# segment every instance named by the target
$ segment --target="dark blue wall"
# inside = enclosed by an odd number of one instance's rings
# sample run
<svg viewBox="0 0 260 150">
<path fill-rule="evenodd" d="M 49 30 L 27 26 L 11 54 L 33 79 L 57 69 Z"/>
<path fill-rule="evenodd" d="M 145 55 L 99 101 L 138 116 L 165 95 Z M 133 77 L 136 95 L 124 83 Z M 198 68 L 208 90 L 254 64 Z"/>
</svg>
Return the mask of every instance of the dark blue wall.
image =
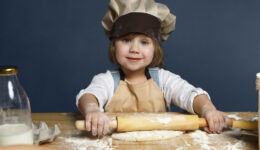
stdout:
<svg viewBox="0 0 260 150">
<path fill-rule="evenodd" d="M 108 0 L 100 0 L 94 1 L 80 0 L 0 0 L 0 65 L 17 65 L 20 69 L 19 78 L 30 99 L 33 112 L 72 112 L 77 111 L 75 104 L 75 97 L 79 90 L 87 86 L 95 74 L 114 68 L 107 58 L 109 41 L 105 36 L 101 24 L 101 20 L 107 10 Z M 200 0 L 159 0 L 167 5 L 177 17 L 176 30 L 163 45 L 166 53 L 165 61 L 167 69 L 180 75 L 191 83 L 208 91 L 215 105 L 223 111 L 257 111 L 257 93 L 255 89 L 255 74 L 260 71 L 260 0 L 222 0 L 218 1 Z"/>
</svg>

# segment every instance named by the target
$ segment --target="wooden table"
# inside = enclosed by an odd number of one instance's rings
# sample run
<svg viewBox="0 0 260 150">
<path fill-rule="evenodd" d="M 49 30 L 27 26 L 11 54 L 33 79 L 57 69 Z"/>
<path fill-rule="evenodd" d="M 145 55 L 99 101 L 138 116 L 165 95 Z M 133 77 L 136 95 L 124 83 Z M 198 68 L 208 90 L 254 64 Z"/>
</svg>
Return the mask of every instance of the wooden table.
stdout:
<svg viewBox="0 0 260 150">
<path fill-rule="evenodd" d="M 187 132 L 180 136 L 176 137 L 172 139 L 159 141 L 141 142 L 128 142 L 116 140 L 112 140 L 112 144 L 109 149 L 120 149 L 124 150 L 131 149 L 147 149 L 151 150 L 166 149 L 191 150 L 212 149 L 231 149 L 233 148 L 247 150 L 258 150 L 258 136 L 252 135 L 247 132 L 232 129 L 228 129 L 220 134 L 208 134 L 205 132 L 200 130 Z M 32 113 L 33 123 L 38 124 L 42 121 L 46 122 L 50 128 L 56 124 L 57 124 L 61 130 L 61 133 L 54 142 L 42 144 L 41 146 L 46 147 L 65 150 L 90 149 L 97 149 L 97 147 L 88 147 L 85 143 L 86 148 L 79 147 L 73 143 L 68 142 L 68 139 L 74 138 L 74 139 L 88 139 L 96 142 L 100 140 L 94 137 L 93 137 L 88 133 L 84 131 L 80 131 L 76 130 L 74 126 L 74 122 L 84 118 L 78 113 Z M 256 116 L 257 112 L 228 112 L 227 115 L 231 115 L 239 117 L 244 120 L 250 120 Z M 196 138 L 196 137 L 190 135 L 195 132 L 198 132 L 201 137 Z M 113 117 L 118 114 L 108 114 L 108 116 Z M 111 139 L 111 135 L 104 138 Z"/>
</svg>

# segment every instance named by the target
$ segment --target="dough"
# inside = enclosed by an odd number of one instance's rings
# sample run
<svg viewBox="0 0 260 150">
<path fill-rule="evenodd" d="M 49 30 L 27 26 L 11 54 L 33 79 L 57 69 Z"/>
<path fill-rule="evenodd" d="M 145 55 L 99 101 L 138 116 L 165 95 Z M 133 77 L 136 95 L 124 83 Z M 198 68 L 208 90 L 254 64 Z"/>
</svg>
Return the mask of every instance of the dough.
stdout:
<svg viewBox="0 0 260 150">
<path fill-rule="evenodd" d="M 183 131 L 179 131 L 161 130 L 156 130 L 152 131 L 137 131 L 131 132 L 117 133 L 113 133 L 112 136 L 113 139 L 128 141 L 147 141 L 162 140 L 169 139 L 180 135 L 183 134 Z"/>
</svg>

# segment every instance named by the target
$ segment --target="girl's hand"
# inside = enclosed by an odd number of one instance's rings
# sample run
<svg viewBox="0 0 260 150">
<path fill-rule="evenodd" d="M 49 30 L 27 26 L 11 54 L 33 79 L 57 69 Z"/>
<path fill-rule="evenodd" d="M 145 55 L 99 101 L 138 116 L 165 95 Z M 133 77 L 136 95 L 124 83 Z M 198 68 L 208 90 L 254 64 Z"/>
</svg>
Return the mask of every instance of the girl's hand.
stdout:
<svg viewBox="0 0 260 150">
<path fill-rule="evenodd" d="M 227 127 L 228 125 L 228 118 L 224 113 L 224 112 L 219 111 L 215 109 L 207 109 L 209 110 L 205 110 L 202 114 L 202 117 L 206 117 L 205 118 L 208 124 L 208 127 L 205 127 L 204 130 L 209 133 L 218 133 L 218 134 L 222 132 L 222 129 Z"/>
<path fill-rule="evenodd" d="M 92 135 L 95 136 L 103 136 L 108 133 L 109 129 L 109 120 L 107 116 L 106 117 L 105 113 L 101 112 L 88 112 L 85 118 L 86 130 L 88 131 L 92 131 Z"/>
<path fill-rule="evenodd" d="M 107 116 L 106 116 L 104 112 L 100 112 L 99 105 L 98 101 L 94 95 L 90 94 L 84 94 L 79 101 L 78 107 L 80 111 L 85 117 L 85 126 L 87 131 L 92 131 L 92 135 L 94 136 L 99 135 L 97 136 L 102 136 L 108 133 L 109 129 L 109 120 Z"/>
</svg>

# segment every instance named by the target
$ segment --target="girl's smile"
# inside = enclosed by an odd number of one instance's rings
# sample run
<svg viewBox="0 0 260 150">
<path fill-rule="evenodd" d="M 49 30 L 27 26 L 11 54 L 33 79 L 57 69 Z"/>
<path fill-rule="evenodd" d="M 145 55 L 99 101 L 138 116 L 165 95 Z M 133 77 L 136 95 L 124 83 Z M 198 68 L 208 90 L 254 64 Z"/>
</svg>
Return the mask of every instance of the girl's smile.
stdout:
<svg viewBox="0 0 260 150">
<path fill-rule="evenodd" d="M 142 58 L 129 57 L 126 58 L 130 60 L 128 61 L 138 61 L 142 59 Z"/>
</svg>

